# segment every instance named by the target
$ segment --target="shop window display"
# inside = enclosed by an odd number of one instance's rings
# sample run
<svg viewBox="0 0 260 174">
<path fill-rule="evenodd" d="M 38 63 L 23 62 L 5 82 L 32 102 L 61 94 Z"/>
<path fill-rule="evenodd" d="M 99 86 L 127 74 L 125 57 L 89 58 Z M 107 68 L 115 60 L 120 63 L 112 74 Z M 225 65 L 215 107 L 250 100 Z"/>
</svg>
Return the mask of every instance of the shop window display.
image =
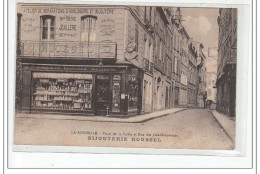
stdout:
<svg viewBox="0 0 260 174">
<path fill-rule="evenodd" d="M 129 111 L 135 111 L 137 110 L 138 96 L 138 81 L 136 75 L 132 74 L 130 75 L 129 76 L 129 83 L 128 81 L 129 89 Z"/>
<path fill-rule="evenodd" d="M 121 76 L 119 75 L 114 75 L 113 78 L 112 89 L 113 87 L 112 91 L 113 97 L 112 103 L 113 101 L 112 106 L 112 111 L 115 112 L 119 112 L 120 110 L 120 88 Z"/>
<path fill-rule="evenodd" d="M 92 75 L 88 74 L 76 74 L 54 73 L 33 73 L 33 85 L 32 104 L 32 108 L 37 109 L 43 109 L 64 110 L 92 110 Z"/>
</svg>

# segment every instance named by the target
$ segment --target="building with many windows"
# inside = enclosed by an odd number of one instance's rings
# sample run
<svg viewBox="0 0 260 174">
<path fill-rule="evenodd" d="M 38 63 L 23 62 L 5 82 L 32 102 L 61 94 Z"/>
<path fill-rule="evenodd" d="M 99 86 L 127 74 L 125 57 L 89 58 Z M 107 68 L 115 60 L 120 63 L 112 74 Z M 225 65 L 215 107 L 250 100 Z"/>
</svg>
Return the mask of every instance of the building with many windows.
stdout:
<svg viewBox="0 0 260 174">
<path fill-rule="evenodd" d="M 36 6 L 32 4 L 18 4 L 17 27 L 17 90 L 16 90 L 17 102 L 16 109 L 25 112 L 35 112 L 39 111 L 52 112 L 74 113 L 96 115 L 130 115 L 150 111 L 152 107 L 153 60 L 154 39 L 153 32 L 154 19 L 153 14 L 154 8 L 115 6 L 63 5 L 44 4 Z"/>
<path fill-rule="evenodd" d="M 170 20 L 169 22 L 170 17 L 169 10 L 161 7 L 156 7 L 155 16 L 155 25 L 154 27 L 155 31 L 154 35 L 155 37 L 155 41 L 154 64 L 154 92 L 153 90 L 154 106 L 153 110 L 161 110 L 167 108 L 169 108 L 171 104 L 172 92 L 172 79 L 171 81 L 172 73 L 172 61 L 173 57 L 172 55 L 172 51 L 170 50 L 172 41 L 172 34 L 169 28 Z"/>
<path fill-rule="evenodd" d="M 197 101 L 196 94 L 198 83 L 198 73 L 196 60 L 200 57 L 205 61 L 202 51 L 198 51 L 190 43 L 190 36 L 182 25 L 182 16 L 180 8 L 137 6 L 110 6 L 50 4 L 40 4 L 18 3 L 17 20 L 17 53 L 16 92 L 16 111 L 29 113 L 38 112 L 61 113 L 89 115 L 128 116 L 176 107 L 189 105 L 193 107 Z"/>
<path fill-rule="evenodd" d="M 231 116 L 235 116 L 236 100 L 236 73 L 237 51 L 237 9 L 228 8 L 230 9 L 219 9 L 219 15 L 217 21 L 218 21 L 219 29 L 218 53 L 218 61 L 217 78 L 217 82 L 216 84 L 217 88 L 217 109 L 218 111 Z"/>
<path fill-rule="evenodd" d="M 196 45 L 197 55 L 197 70 L 198 74 L 197 85 L 197 107 L 204 108 L 205 106 L 206 101 L 207 97 L 206 84 L 206 77 L 207 79 L 206 73 L 207 71 L 205 63 L 206 57 L 203 52 L 203 49 L 204 47 L 202 43 L 198 43 L 197 41 Z"/>
<path fill-rule="evenodd" d="M 198 78 L 197 67 L 197 55 L 196 48 L 193 42 L 191 41 L 189 44 L 189 53 L 188 57 L 189 61 L 188 70 L 188 93 L 187 91 L 188 105 L 190 107 L 194 107 L 198 105 L 196 105 L 197 97 L 197 86 L 196 82 Z"/>
<path fill-rule="evenodd" d="M 173 76 L 172 76 L 174 80 L 174 106 L 176 107 L 180 105 L 180 98 L 181 80 L 181 70 L 182 64 L 181 60 L 182 38 L 181 31 L 180 33 L 182 26 L 182 16 L 181 9 L 179 8 L 172 8 L 172 23 L 171 27 L 173 32 L 173 53 L 174 57 L 173 66 Z"/>
<path fill-rule="evenodd" d="M 190 38 L 187 32 L 183 26 L 181 29 L 182 42 L 181 45 L 181 61 L 182 64 L 181 69 L 181 80 L 180 97 L 180 105 L 183 106 L 187 106 L 188 102 L 187 100 L 188 98 L 187 94 L 188 88 L 188 71 L 189 61 L 188 56 L 189 50 L 188 46 L 189 44 L 189 40 Z"/>
<path fill-rule="evenodd" d="M 216 85 L 217 73 L 215 72 L 207 72 L 207 88 L 206 86 L 207 94 L 207 105 L 208 105 L 207 107 L 211 109 L 216 109 L 216 102 L 217 92 Z"/>
</svg>

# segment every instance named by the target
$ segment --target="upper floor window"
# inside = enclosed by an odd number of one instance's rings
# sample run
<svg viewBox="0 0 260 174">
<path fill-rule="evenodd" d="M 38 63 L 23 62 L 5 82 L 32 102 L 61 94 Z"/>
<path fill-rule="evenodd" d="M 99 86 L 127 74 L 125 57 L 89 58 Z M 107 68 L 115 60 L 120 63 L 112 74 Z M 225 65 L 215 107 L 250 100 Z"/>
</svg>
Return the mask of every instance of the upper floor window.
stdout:
<svg viewBox="0 0 260 174">
<path fill-rule="evenodd" d="M 97 17 L 93 16 L 85 16 L 81 18 L 81 41 L 84 42 L 92 42 L 96 41 L 96 25 Z"/>
<path fill-rule="evenodd" d="M 159 59 L 162 60 L 163 52 L 163 44 L 161 39 L 159 43 L 160 44 L 159 49 Z"/>
<path fill-rule="evenodd" d="M 150 7 L 146 6 L 145 9 L 144 14 L 144 18 L 150 22 L 151 24 L 152 7 Z"/>
<path fill-rule="evenodd" d="M 179 53 L 180 48 L 178 47 L 180 47 L 179 45 L 180 43 L 179 42 L 179 38 L 180 37 L 176 36 L 176 49 Z"/>
<path fill-rule="evenodd" d="M 144 41 L 145 46 L 144 53 L 144 58 L 148 59 L 150 63 L 151 62 L 153 61 L 153 46 L 151 42 L 151 39 L 150 41 L 147 37 Z"/>
<path fill-rule="evenodd" d="M 150 52 L 149 57 L 150 55 L 149 60 L 151 62 L 153 62 L 153 46 L 154 45 L 150 44 L 149 48 L 150 50 Z"/>
<path fill-rule="evenodd" d="M 55 35 L 55 18 L 56 17 L 47 15 L 45 16 L 41 16 L 41 39 L 46 40 L 53 40 Z"/>
<path fill-rule="evenodd" d="M 17 40 L 19 41 L 21 37 L 21 20 L 22 14 L 18 13 L 17 16 Z"/>
<path fill-rule="evenodd" d="M 140 7 L 138 6 L 136 6 L 137 13 L 138 12 L 140 11 Z"/>
<path fill-rule="evenodd" d="M 149 46 L 149 41 L 147 38 L 145 41 L 145 46 L 144 57 L 147 59 L 149 59 L 149 51 L 150 53 Z"/>
<path fill-rule="evenodd" d="M 139 47 L 138 43 L 139 37 L 138 39 L 139 33 L 138 24 L 135 24 L 135 38 L 136 50 L 138 53 L 138 45 Z"/>
</svg>

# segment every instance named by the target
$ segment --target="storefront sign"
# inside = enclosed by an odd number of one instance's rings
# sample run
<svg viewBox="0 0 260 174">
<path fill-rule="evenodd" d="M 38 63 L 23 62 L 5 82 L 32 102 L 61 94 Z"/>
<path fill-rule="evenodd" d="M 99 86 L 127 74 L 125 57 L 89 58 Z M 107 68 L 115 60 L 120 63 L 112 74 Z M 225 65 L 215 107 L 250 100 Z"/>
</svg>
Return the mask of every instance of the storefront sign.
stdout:
<svg viewBox="0 0 260 174">
<path fill-rule="evenodd" d="M 106 73 L 112 73 L 114 72 L 119 73 L 123 73 L 125 72 L 125 68 L 119 67 L 86 67 L 68 66 L 49 66 L 31 65 L 23 65 L 23 70 L 37 70 L 48 71 L 52 70 L 57 71 L 82 71 L 86 72 L 101 73 L 105 72 Z"/>
<path fill-rule="evenodd" d="M 121 80 L 121 76 L 119 75 L 114 75 L 113 80 L 118 81 L 120 81 Z"/>
<path fill-rule="evenodd" d="M 24 18 L 22 19 L 23 23 L 23 27 L 22 28 L 23 32 L 28 33 L 35 32 L 37 28 L 38 27 L 34 26 L 34 24 L 35 18 L 30 17 L 28 18 Z"/>
<path fill-rule="evenodd" d="M 129 81 L 135 82 L 137 78 L 136 75 L 131 75 L 130 73 L 129 77 Z"/>
<path fill-rule="evenodd" d="M 60 17 L 60 21 L 64 21 L 69 22 L 73 21 L 76 22 L 76 17 L 75 16 L 71 17 L 73 16 L 62 16 L 64 17 Z"/>
<path fill-rule="evenodd" d="M 68 25 L 64 24 L 66 25 L 62 24 L 61 23 L 59 30 L 62 31 L 76 31 L 76 25 Z"/>
<path fill-rule="evenodd" d="M 74 13 L 75 14 L 114 14 L 114 10 L 111 8 L 43 8 L 40 7 L 36 8 L 24 8 L 23 13 L 31 13 L 29 14 L 38 13 L 48 13 L 63 14 L 65 13 L 70 14 Z"/>
<path fill-rule="evenodd" d="M 97 75 L 97 79 L 106 80 L 104 79 L 108 80 L 109 78 L 109 76 L 107 75 Z"/>
<path fill-rule="evenodd" d="M 115 20 L 113 19 L 103 19 L 102 21 L 101 19 L 100 31 L 102 36 L 111 36 L 115 31 Z"/>
</svg>

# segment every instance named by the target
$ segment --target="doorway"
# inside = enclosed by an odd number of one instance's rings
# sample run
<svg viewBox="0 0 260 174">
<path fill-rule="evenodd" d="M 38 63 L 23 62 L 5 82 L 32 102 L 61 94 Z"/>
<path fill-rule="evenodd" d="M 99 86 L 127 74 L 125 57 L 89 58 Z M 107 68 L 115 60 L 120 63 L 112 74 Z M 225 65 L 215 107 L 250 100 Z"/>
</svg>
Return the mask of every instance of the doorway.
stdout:
<svg viewBox="0 0 260 174">
<path fill-rule="evenodd" d="M 179 88 L 176 87 L 175 90 L 175 104 L 176 106 L 179 105 Z"/>
<path fill-rule="evenodd" d="M 110 80 L 109 75 L 97 75 L 96 78 L 96 104 L 95 115 L 106 115 L 107 113 L 107 108 L 109 108 L 110 92 L 109 93 Z M 111 110 L 110 108 L 109 110 Z"/>
<path fill-rule="evenodd" d="M 169 107 L 169 93 L 168 88 L 166 85 L 166 89 L 165 102 L 165 108 L 168 109 Z"/>
</svg>

